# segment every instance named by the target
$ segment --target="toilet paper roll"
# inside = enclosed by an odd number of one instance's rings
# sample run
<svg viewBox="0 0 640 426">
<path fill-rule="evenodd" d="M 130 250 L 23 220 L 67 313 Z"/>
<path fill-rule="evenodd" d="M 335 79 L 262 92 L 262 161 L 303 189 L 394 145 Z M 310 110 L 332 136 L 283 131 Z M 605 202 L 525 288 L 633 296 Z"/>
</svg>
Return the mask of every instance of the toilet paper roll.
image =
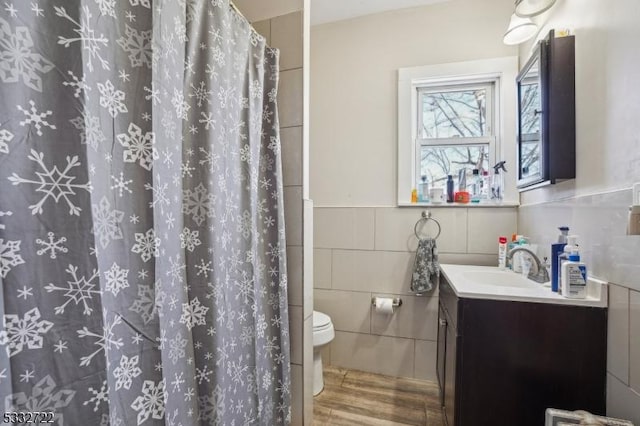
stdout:
<svg viewBox="0 0 640 426">
<path fill-rule="evenodd" d="M 375 309 L 377 313 L 379 313 L 387 315 L 393 314 L 395 309 L 393 305 L 393 299 L 391 298 L 376 298 L 375 303 Z"/>
</svg>

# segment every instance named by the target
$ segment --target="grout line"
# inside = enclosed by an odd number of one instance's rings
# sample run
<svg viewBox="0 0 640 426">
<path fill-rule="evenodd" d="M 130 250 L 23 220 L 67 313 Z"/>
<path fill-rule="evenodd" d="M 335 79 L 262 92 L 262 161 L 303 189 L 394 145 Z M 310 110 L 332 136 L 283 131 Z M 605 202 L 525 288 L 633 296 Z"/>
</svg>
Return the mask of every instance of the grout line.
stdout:
<svg viewBox="0 0 640 426">
<path fill-rule="evenodd" d="M 627 334 L 628 342 L 627 348 L 628 350 L 628 370 L 627 374 L 628 378 L 628 385 L 631 389 L 631 365 L 633 361 L 631 357 L 631 341 L 632 343 L 631 334 L 631 299 L 632 293 L 631 295 L 631 290 L 627 289 L 627 299 L 628 321 L 628 336 Z"/>
<path fill-rule="evenodd" d="M 373 207 L 373 250 L 377 250 L 376 245 L 376 238 L 377 220 L 377 209 Z"/>
<path fill-rule="evenodd" d="M 415 251 L 401 250 L 372 249 L 351 248 L 329 247 L 314 247 L 314 249 L 321 250 L 336 250 L 354 252 L 377 252 L 398 253 L 402 253 L 415 254 Z M 480 253 L 458 252 L 447 252 L 439 251 L 439 255 L 468 256 L 497 256 L 497 253 Z"/>
<path fill-rule="evenodd" d="M 551 204 L 560 203 L 568 201 L 575 200 L 582 198 L 594 197 L 616 193 L 618 192 L 633 191 L 633 187 L 627 188 L 615 189 L 606 191 L 598 192 L 583 194 L 574 194 L 570 196 L 562 196 L 558 199 L 541 201 L 535 202 L 530 203 L 520 204 L 519 208 L 526 207 L 537 206 L 545 204 Z"/>
</svg>

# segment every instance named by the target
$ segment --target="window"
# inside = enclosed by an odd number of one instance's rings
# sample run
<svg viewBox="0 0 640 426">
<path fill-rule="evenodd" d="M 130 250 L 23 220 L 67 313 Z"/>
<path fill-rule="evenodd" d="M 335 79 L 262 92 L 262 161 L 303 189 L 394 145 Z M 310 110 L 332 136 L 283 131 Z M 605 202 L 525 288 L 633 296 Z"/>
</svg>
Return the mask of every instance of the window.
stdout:
<svg viewBox="0 0 640 426">
<path fill-rule="evenodd" d="M 466 170 L 468 184 L 470 184 L 473 170 L 488 171 L 496 162 L 504 160 L 515 169 L 516 145 L 516 99 L 515 80 L 518 70 L 517 57 L 498 58 L 400 69 L 398 75 L 398 205 L 411 205 L 411 189 L 418 188 L 423 176 L 428 180 L 430 186 L 445 188 L 447 175 L 453 175 L 456 188 L 460 170 Z M 508 173 L 505 177 L 505 203 L 517 203 L 516 178 Z"/>
<path fill-rule="evenodd" d="M 445 187 L 447 175 L 453 175 L 456 188 L 460 170 L 465 169 L 467 176 L 467 181 L 471 182 L 473 169 L 478 169 L 480 175 L 495 163 L 495 137 L 494 132 L 496 117 L 494 110 L 494 81 L 467 84 L 458 82 L 448 85 L 423 86 L 416 88 L 418 105 L 416 109 L 417 119 L 416 160 L 417 158 L 415 187 L 426 178 L 431 187 Z"/>
</svg>

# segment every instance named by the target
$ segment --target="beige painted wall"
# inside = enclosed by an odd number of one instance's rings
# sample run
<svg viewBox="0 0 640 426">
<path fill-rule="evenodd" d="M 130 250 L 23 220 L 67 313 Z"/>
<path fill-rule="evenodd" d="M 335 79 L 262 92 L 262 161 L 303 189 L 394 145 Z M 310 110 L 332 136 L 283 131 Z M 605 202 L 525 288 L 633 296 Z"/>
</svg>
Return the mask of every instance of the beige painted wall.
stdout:
<svg viewBox="0 0 640 426">
<path fill-rule="evenodd" d="M 423 298 L 409 294 L 410 279 L 417 239 L 413 233 L 414 224 L 420 217 L 420 208 L 396 208 L 397 120 L 398 68 L 517 55 L 516 49 L 503 45 L 501 40 L 513 6 L 512 0 L 453 0 L 445 3 L 385 13 L 314 27 L 311 32 L 311 88 L 310 189 L 315 203 L 314 244 L 314 302 L 316 309 L 330 314 L 336 330 L 336 338 L 324 352 L 324 361 L 335 365 L 393 375 L 435 380 L 437 305 L 437 291 Z M 443 207 L 430 209 L 443 228 L 438 243 L 442 263 L 497 264 L 497 238 L 516 231 L 516 208 L 481 208 Z M 371 296 L 402 297 L 404 304 L 392 317 L 384 317 L 371 309 Z"/>
<path fill-rule="evenodd" d="M 250 22 L 256 22 L 265 20 L 303 10 L 305 1 L 308 0 L 231 0 L 241 11 Z"/>
<path fill-rule="evenodd" d="M 398 68 L 516 55 L 516 49 L 504 45 L 501 40 L 513 7 L 513 0 L 453 0 L 440 4 L 385 13 L 313 27 L 311 34 L 311 143 L 310 190 L 316 206 L 396 206 L 397 76 Z"/>
<path fill-rule="evenodd" d="M 520 231 L 532 237 L 541 247 L 548 248 L 556 233 L 555 228 L 560 225 L 570 225 L 573 232 L 580 235 L 581 252 L 592 274 L 610 283 L 607 385 L 607 409 L 609 415 L 629 419 L 640 425 L 640 278 L 640 236 L 626 236 L 627 207 L 632 201 L 631 185 L 640 181 L 640 93 L 636 88 L 640 86 L 640 3 L 636 0 L 618 0 L 611 2 L 596 0 L 560 0 L 551 10 L 538 18 L 541 38 L 552 28 L 572 28 L 576 38 L 576 77 L 577 175 L 575 180 L 523 193 L 518 215 Z M 520 47 L 521 64 L 528 58 L 533 41 Z"/>
</svg>

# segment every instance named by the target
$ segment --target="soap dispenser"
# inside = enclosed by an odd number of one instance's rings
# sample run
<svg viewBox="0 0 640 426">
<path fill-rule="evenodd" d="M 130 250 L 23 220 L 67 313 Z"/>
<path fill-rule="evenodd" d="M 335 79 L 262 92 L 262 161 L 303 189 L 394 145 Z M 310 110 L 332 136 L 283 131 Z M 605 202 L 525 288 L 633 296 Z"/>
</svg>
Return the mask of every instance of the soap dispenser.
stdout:
<svg viewBox="0 0 640 426">
<path fill-rule="evenodd" d="M 563 252 L 558 255 L 558 260 L 557 264 L 558 270 L 557 269 L 558 281 L 558 293 L 563 294 L 562 291 L 563 285 L 562 268 L 563 264 L 569 260 L 569 256 L 574 252 L 577 252 L 579 248 L 577 243 L 578 239 L 578 235 L 569 235 L 567 238 L 567 244 L 564 248 Z"/>
<path fill-rule="evenodd" d="M 562 289 L 562 295 L 567 298 L 580 299 L 584 299 L 586 296 L 587 272 L 586 264 L 580 261 L 579 251 L 573 250 L 569 256 L 567 261 L 563 263 L 561 270 L 563 286 Z"/>
</svg>

